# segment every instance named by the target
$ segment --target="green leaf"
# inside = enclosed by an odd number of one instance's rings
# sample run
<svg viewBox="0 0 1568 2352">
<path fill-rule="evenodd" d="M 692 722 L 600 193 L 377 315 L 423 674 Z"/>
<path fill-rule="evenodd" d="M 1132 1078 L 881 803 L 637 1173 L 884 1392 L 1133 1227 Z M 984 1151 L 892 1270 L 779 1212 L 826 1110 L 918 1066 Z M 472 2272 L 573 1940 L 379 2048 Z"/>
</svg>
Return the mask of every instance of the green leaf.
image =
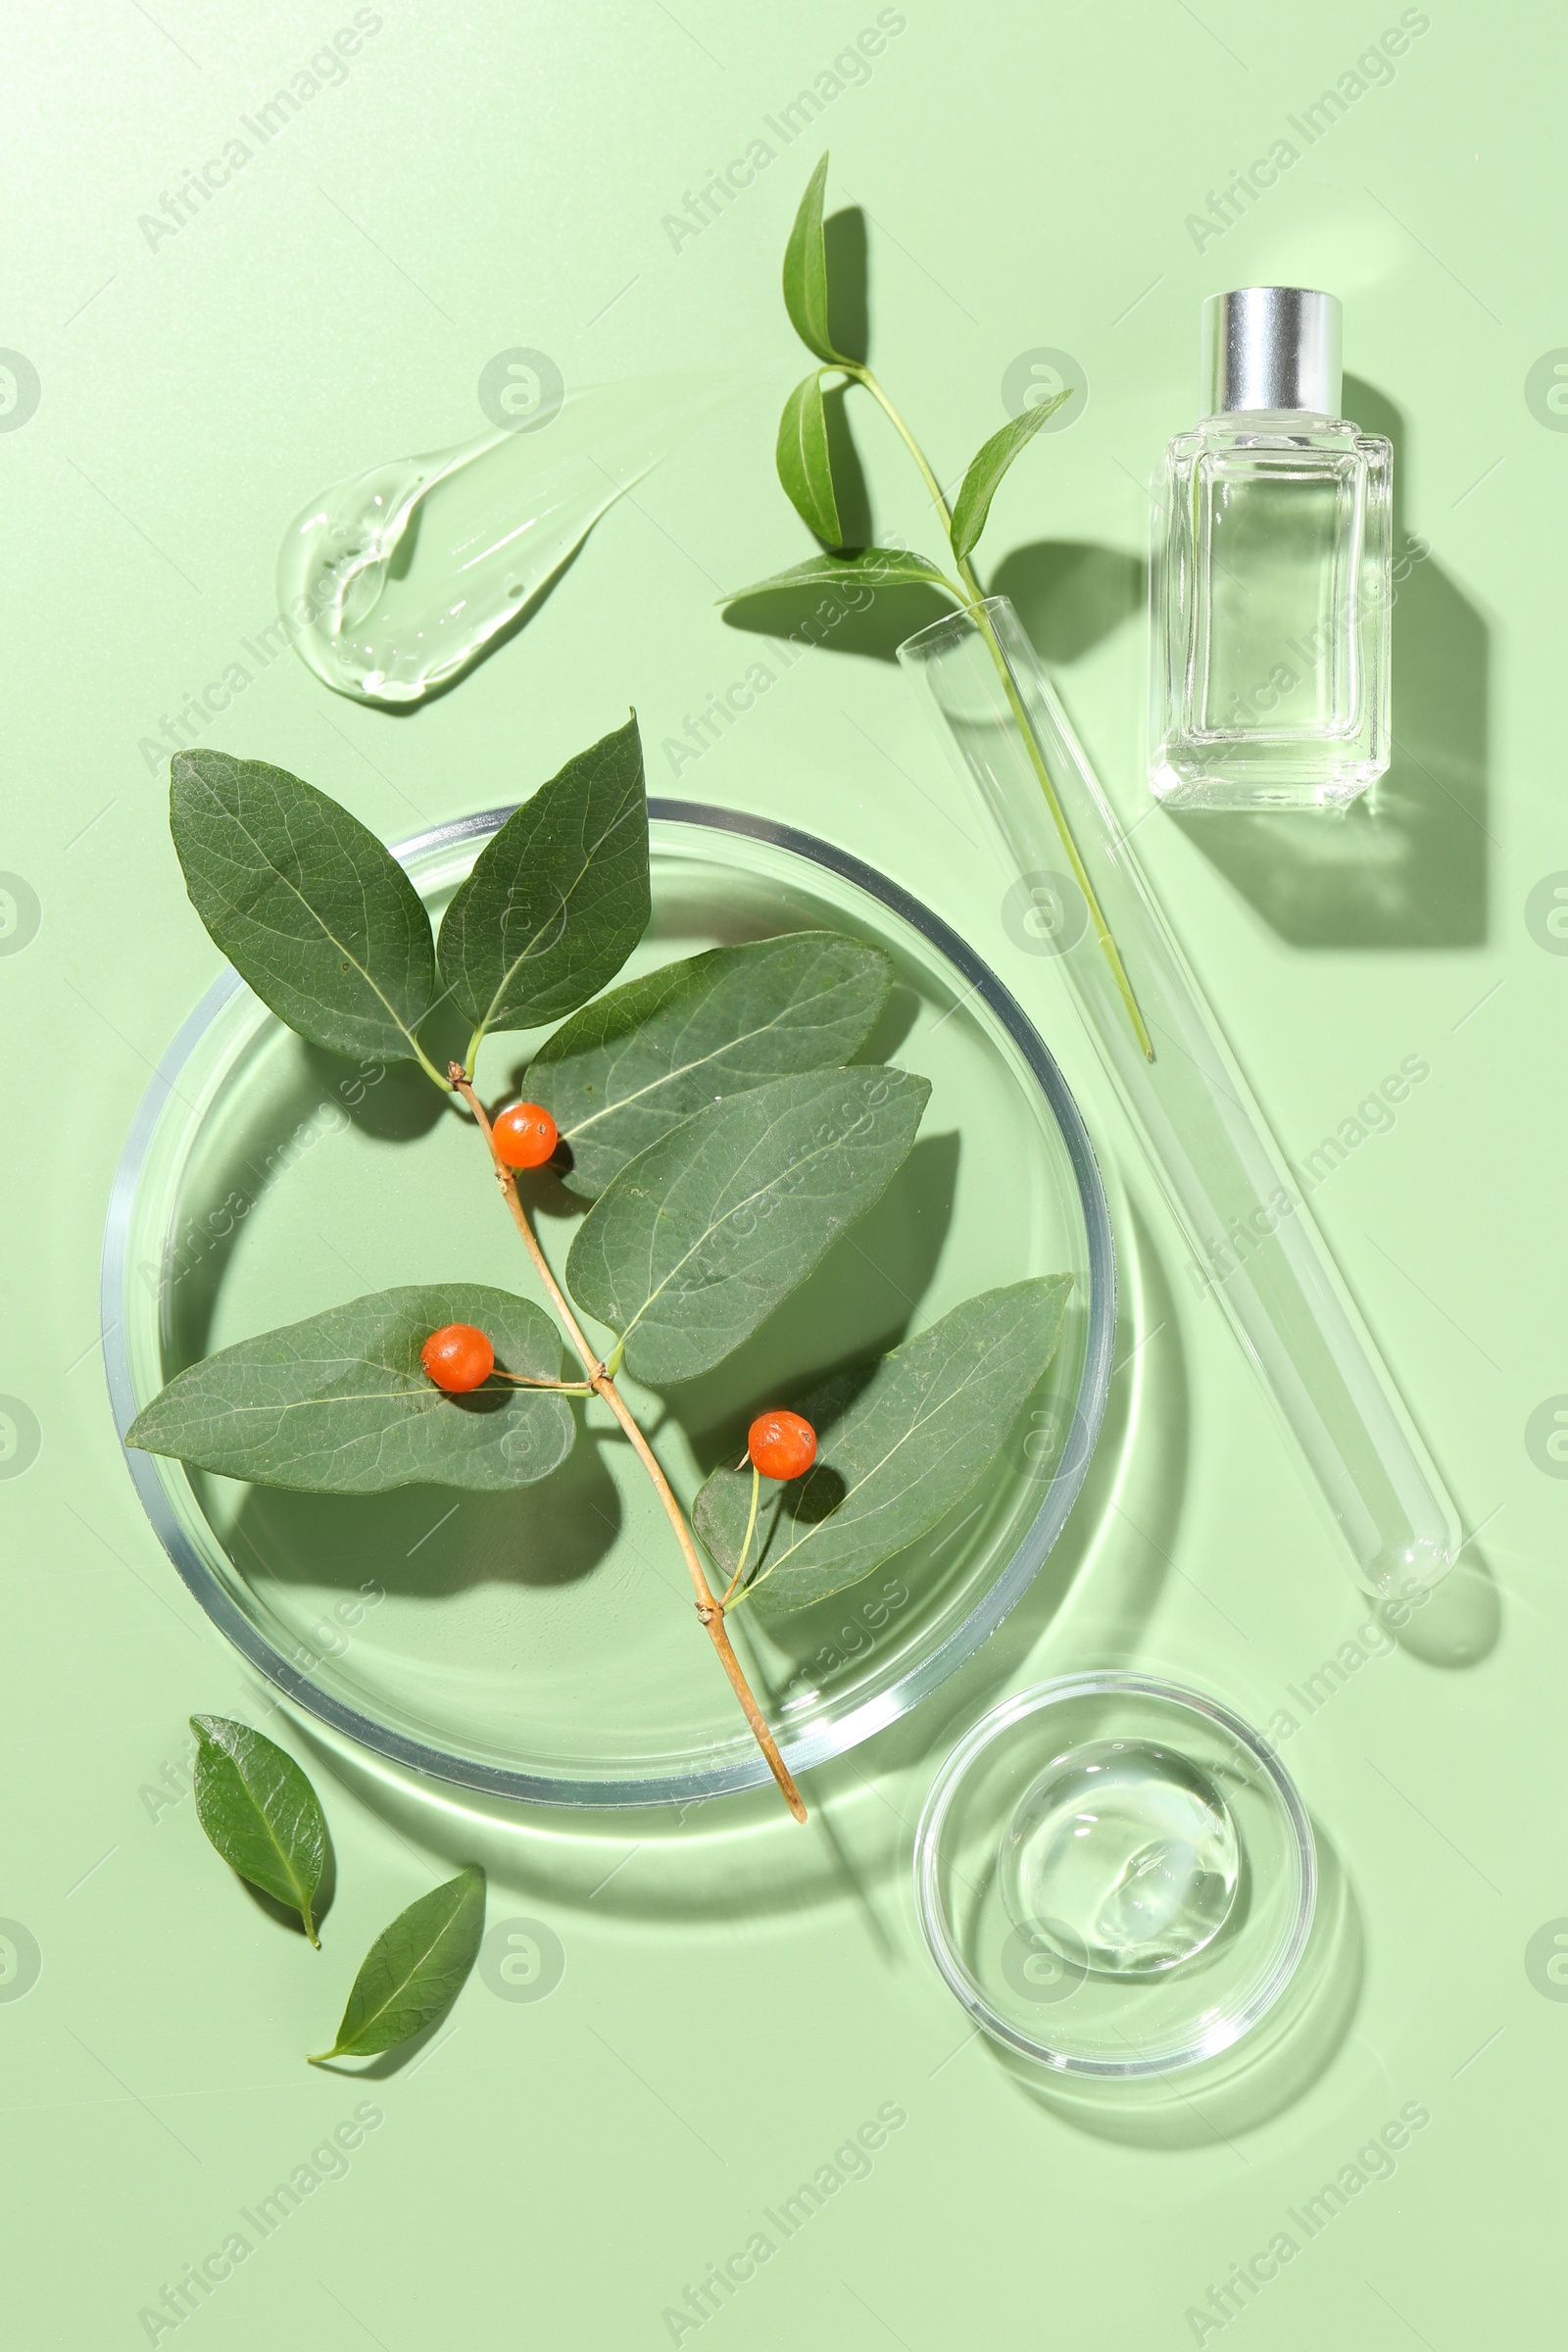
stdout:
<svg viewBox="0 0 1568 2352">
<path fill-rule="evenodd" d="M 567 1183 L 577 1192 L 596 1198 L 626 1162 L 716 1100 L 739 1094 L 779 1075 L 845 1063 L 862 1047 L 886 1002 L 894 971 L 883 951 L 835 933 L 804 932 L 708 952 L 627 983 L 583 1008 L 554 1034 L 528 1067 L 529 1095 L 550 1110 L 573 1156 Z"/>
<path fill-rule="evenodd" d="M 807 1606 L 858 1581 L 930 1530 L 973 1489 L 1001 1447 L 1056 1349 L 1072 1277 L 1031 1279 L 970 1299 L 867 1369 L 832 1380 L 798 1403 L 818 1433 L 817 1459 L 804 1477 L 776 1489 L 759 1517 L 747 1592 L 762 1610 L 781 1612 Z M 752 1493 L 749 1468 L 714 1472 L 697 1495 L 693 1523 L 725 1577 L 732 1575 L 745 1534 Z"/>
<path fill-rule="evenodd" d="M 718 600 L 720 604 L 732 604 L 751 597 L 829 586 L 836 589 L 846 584 L 872 588 L 922 585 L 940 589 L 961 604 L 963 594 L 932 562 L 910 551 L 874 547 L 838 553 L 823 552 L 781 573 L 730 593 Z"/>
<path fill-rule="evenodd" d="M 810 529 L 835 548 L 844 538 L 835 499 L 820 375 L 815 369 L 789 395 L 782 413 L 776 446 L 776 463 L 780 481 L 796 509 Z"/>
<path fill-rule="evenodd" d="M 569 1452 L 576 1427 L 564 1396 L 495 1381 L 464 1396 L 438 1391 L 421 1368 L 420 1349 L 431 1332 L 453 1322 L 472 1323 L 491 1339 L 499 1368 L 543 1379 L 562 1379 L 563 1349 L 559 1330 L 539 1306 L 486 1286 L 453 1284 L 404 1287 L 369 1296 L 224 1349 L 181 1373 L 136 1417 L 125 1444 L 258 1485 L 319 1493 L 369 1494 L 426 1481 L 485 1492 L 519 1487 L 547 1476 Z"/>
<path fill-rule="evenodd" d="M 287 1025 L 312 1042 L 347 1055 L 392 1059 L 418 1057 L 414 1032 L 429 1007 L 434 989 L 434 960 L 428 917 L 413 885 L 382 843 L 335 802 L 283 769 L 207 750 L 177 754 L 172 763 L 171 829 L 191 900 L 214 941 L 253 990 Z"/>
<path fill-rule="evenodd" d="M 311 2056 L 311 2064 L 345 2056 L 368 2056 L 392 2048 L 441 2020 L 451 2008 L 470 1973 L 483 1936 L 486 1884 L 484 1870 L 472 1865 L 411 1904 L 373 1942 L 356 1977 L 332 2048 Z"/>
<path fill-rule="evenodd" d="M 730 1354 L 820 1260 L 840 1233 L 875 1201 L 910 1150 L 930 1089 L 927 1081 L 896 1068 L 872 1066 L 787 1076 L 772 1080 L 689 1119 L 623 1168 L 589 1213 L 567 1255 L 566 1284 L 584 1310 L 622 1335 L 627 1367 L 653 1386 L 691 1379 Z"/>
<path fill-rule="evenodd" d="M 299 1914 L 312 1945 L 320 1946 L 312 1910 L 327 1854 L 327 1831 L 320 1805 L 306 1774 L 286 1752 L 250 1726 L 215 1715 L 193 1715 L 189 1720 L 198 1743 L 194 1777 L 195 1807 L 201 1826 L 219 1854 L 239 1876 Z"/>
<path fill-rule="evenodd" d="M 803 342 L 821 359 L 832 364 L 846 364 L 829 339 L 826 262 L 823 226 L 823 200 L 829 158 L 825 151 L 808 181 L 790 233 L 783 266 L 783 294 L 788 315 Z"/>
<path fill-rule="evenodd" d="M 635 717 L 571 760 L 513 814 L 493 837 L 448 907 L 438 936 L 441 971 L 460 1006 L 478 1031 L 530 1027 L 574 1011 L 613 976 L 644 932 L 651 914 L 647 816 L 641 745 Z"/>
<path fill-rule="evenodd" d="M 1069 385 L 1055 395 L 1029 408 L 987 440 L 969 466 L 955 504 L 951 539 L 955 560 L 961 563 L 972 551 L 984 530 L 994 493 L 1016 456 L 1040 428 L 1072 396 L 1073 387 Z"/>
</svg>

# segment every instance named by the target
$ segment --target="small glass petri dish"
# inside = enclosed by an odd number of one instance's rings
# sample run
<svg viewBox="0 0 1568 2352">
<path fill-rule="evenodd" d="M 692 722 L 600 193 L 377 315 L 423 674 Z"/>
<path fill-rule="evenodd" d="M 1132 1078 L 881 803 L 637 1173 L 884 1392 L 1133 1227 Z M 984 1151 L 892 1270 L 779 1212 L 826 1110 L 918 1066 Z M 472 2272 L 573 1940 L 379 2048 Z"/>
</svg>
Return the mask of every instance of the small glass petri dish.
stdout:
<svg viewBox="0 0 1568 2352">
<path fill-rule="evenodd" d="M 1306 1946 L 1315 1901 L 1316 1864 L 1310 1822 L 1293 1782 L 1260 1737 L 1219 1700 L 1174 1684 L 1107 1670 L 1050 1682 L 1009 1697 L 972 1727 L 939 1770 L 915 1840 L 914 1892 L 924 1938 L 949 1988 L 995 2040 L 1057 2073 L 1116 2078 L 1162 2074 L 1217 2056 L 1250 2031 L 1284 1993 Z"/>
<path fill-rule="evenodd" d="M 1114 1262 L 1106 1200 L 1086 1130 L 1056 1063 L 1012 998 L 963 940 L 899 885 L 824 842 L 762 818 L 667 799 L 650 802 L 654 919 L 624 977 L 724 943 L 823 926 L 883 946 L 897 973 L 887 1018 L 867 1049 L 932 1080 L 920 1141 L 881 1200 L 740 1351 L 710 1375 L 655 1396 L 623 1384 L 683 1497 L 743 1441 L 747 1415 L 813 1385 L 826 1363 L 866 1360 L 980 1291 L 1035 1274 L 1070 1273 L 1074 1291 L 1057 1357 L 983 1484 L 923 1539 L 858 1586 L 788 1618 L 739 1612 L 735 1639 L 792 1770 L 799 1775 L 896 1721 L 938 1687 L 1000 1624 L 1047 1561 L 1082 1483 L 1104 1409 L 1115 1321 Z M 169 1558 L 217 1627 L 293 1704 L 400 1768 L 505 1798 L 563 1806 L 674 1805 L 763 1784 L 768 1773 L 692 1615 L 689 1588 L 655 1497 L 615 1436 L 589 1420 L 555 1478 L 516 1493 L 478 1495 L 428 1486 L 353 1498 L 260 1491 L 135 1450 L 126 1465 Z M 217 982 L 171 1046 L 138 1112 L 113 1190 L 103 1259 L 102 1319 L 109 1389 L 120 1432 L 174 1373 L 228 1343 L 398 1282 L 470 1280 L 532 1294 L 532 1277 L 465 1127 L 413 1066 L 351 1065 L 305 1046 L 229 972 Z M 499 808 L 429 831 L 396 853 L 436 918 L 509 810 Z M 541 1241 L 559 1271 L 585 1204 L 558 1185 L 539 1192 Z M 497 1095 L 536 1042 L 524 1034 L 489 1041 L 480 1084 Z"/>
</svg>

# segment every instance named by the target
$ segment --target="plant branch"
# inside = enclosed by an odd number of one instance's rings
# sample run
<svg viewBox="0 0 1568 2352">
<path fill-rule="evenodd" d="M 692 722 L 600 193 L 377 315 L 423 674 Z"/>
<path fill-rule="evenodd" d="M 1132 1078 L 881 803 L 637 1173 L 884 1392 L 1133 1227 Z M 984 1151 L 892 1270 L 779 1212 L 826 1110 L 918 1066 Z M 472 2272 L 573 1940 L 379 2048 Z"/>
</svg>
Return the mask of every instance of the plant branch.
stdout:
<svg viewBox="0 0 1568 2352">
<path fill-rule="evenodd" d="M 1141 1049 L 1150 1062 L 1155 1059 L 1154 1048 L 1118 949 L 1084 864 L 1050 776 L 1039 741 L 1026 711 L 1003 645 L 981 596 L 980 586 L 967 560 L 959 561 L 958 569 L 976 599 L 973 615 L 986 640 L 1015 722 L 1054 822 L 1074 877 L 1083 894 L 1101 948 L 1105 955 Z"/>
<path fill-rule="evenodd" d="M 1107 959 L 1142 1051 L 1151 1062 L 1155 1058 L 1154 1048 L 1118 949 L 1084 864 L 1056 793 L 1003 647 L 984 601 L 984 593 L 969 561 L 952 550 L 953 517 L 947 498 L 920 447 L 872 371 L 865 366 L 845 364 L 845 372 L 869 392 L 883 410 L 915 462 L 941 521 L 957 570 L 971 603 L 967 606 L 987 645 L 1031 763 L 1055 825 L 1074 878 L 1083 893 L 1101 947 Z"/>
<path fill-rule="evenodd" d="M 882 409 L 911 456 L 925 483 L 951 548 L 952 514 L 946 496 L 922 450 L 870 368 L 857 364 L 846 364 L 846 372 L 866 389 Z M 979 595 L 966 565 L 960 561 L 958 567 L 972 593 Z"/>
<path fill-rule="evenodd" d="M 490 1121 L 461 1062 L 448 1065 L 452 1088 L 466 1101 L 489 1149 L 500 1191 L 560 1321 L 588 1373 L 588 1387 L 608 1404 L 638 1456 L 670 1522 L 694 1587 L 697 1613 L 711 1642 L 764 1757 L 796 1820 L 805 1823 L 806 1806 L 748 1684 L 725 1628 L 722 1605 L 710 1589 L 683 1511 L 655 1454 L 602 1359 L 595 1353 L 544 1254 L 516 1187 L 515 1176 L 497 1153 Z"/>
</svg>

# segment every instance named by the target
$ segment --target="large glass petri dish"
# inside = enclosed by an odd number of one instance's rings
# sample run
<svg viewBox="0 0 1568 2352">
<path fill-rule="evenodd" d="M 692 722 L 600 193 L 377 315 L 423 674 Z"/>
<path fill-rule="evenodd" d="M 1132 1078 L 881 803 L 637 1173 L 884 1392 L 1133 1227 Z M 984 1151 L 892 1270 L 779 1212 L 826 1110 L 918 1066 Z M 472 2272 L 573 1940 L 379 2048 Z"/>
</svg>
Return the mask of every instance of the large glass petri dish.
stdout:
<svg viewBox="0 0 1568 2352">
<path fill-rule="evenodd" d="M 714 945 L 823 926 L 884 947 L 898 973 L 887 1015 L 865 1052 L 927 1075 L 933 1091 L 918 1144 L 885 1197 L 739 1352 L 707 1376 L 657 1396 L 623 1384 L 683 1501 L 717 1462 L 737 1456 L 752 1413 L 802 1393 L 829 1368 L 871 1357 L 977 1292 L 1038 1273 L 1071 1273 L 1072 1300 L 1056 1359 L 984 1484 L 924 1540 L 859 1585 L 796 1616 L 736 1612 L 735 1642 L 794 1773 L 850 1748 L 914 1707 L 994 1632 L 1048 1558 L 1082 1482 L 1104 1409 L 1115 1317 L 1113 1248 L 1103 1189 L 1082 1118 L 1050 1053 L 1004 988 L 957 935 L 896 884 L 822 841 L 757 817 L 668 799 L 650 802 L 654 918 L 623 978 Z M 768 1777 L 692 1610 L 689 1585 L 659 1505 L 602 1406 L 591 1403 L 568 1464 L 540 1486 L 501 1495 L 418 1486 L 368 1498 L 266 1492 L 127 1449 L 129 1473 L 172 1564 L 217 1626 L 290 1701 L 372 1751 L 417 1773 L 506 1797 L 573 1807 L 671 1803 L 750 1788 Z M 413 1067 L 348 1064 L 298 1040 L 229 971 L 212 987 L 171 1046 L 141 1105 L 114 1183 L 103 1258 L 102 1318 L 110 1396 L 120 1432 L 174 1373 L 221 1346 L 385 1286 L 465 1279 L 536 1294 L 474 1134 Z M 396 851 L 435 917 L 510 808 L 499 808 L 421 834 Z M 584 1205 L 553 1179 L 536 1193 L 543 1245 L 559 1272 Z M 521 1033 L 487 1041 L 478 1083 L 491 1100 L 514 1085 L 537 1040 Z"/>
</svg>

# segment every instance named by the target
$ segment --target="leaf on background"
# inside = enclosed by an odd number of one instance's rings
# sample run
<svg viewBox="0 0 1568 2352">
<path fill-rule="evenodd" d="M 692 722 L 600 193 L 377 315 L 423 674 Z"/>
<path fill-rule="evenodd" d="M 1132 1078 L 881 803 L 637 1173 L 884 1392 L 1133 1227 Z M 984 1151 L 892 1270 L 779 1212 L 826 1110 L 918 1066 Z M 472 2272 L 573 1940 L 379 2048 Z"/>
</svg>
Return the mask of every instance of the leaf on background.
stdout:
<svg viewBox="0 0 1568 2352">
<path fill-rule="evenodd" d="M 448 906 L 439 934 L 440 969 L 461 1008 L 477 1029 L 529 1027 L 570 1013 L 612 978 L 642 935 L 651 915 L 647 818 L 642 752 L 636 717 L 570 760 L 511 816 L 493 837 Z"/>
<path fill-rule="evenodd" d="M 986 441 L 968 466 L 954 509 L 951 541 L 956 561 L 963 562 L 978 542 L 986 523 L 993 496 L 1014 459 L 1045 422 L 1071 397 L 1074 387 L 1070 386 L 1031 407 Z"/>
<path fill-rule="evenodd" d="M 314 1043 L 343 1054 L 390 1059 L 415 1058 L 414 1032 L 431 1004 L 435 967 L 428 916 L 410 879 L 378 839 L 331 799 L 283 769 L 206 749 L 177 754 L 172 762 L 171 829 L 191 900 L 212 938 L 258 996 L 292 1029 Z"/>
<path fill-rule="evenodd" d="M 484 1870 L 472 1865 L 410 1905 L 374 1941 L 358 1971 L 332 2049 L 312 2055 L 311 2064 L 339 2057 L 371 2055 L 397 2046 L 443 2018 L 455 2002 L 471 1970 L 483 1936 L 486 1886 Z"/>
<path fill-rule="evenodd" d="M 778 477 L 793 505 L 810 529 L 831 546 L 838 547 L 844 536 L 836 505 L 820 375 L 814 370 L 788 396 L 780 420 L 776 448 Z"/>
<path fill-rule="evenodd" d="M 1001 1447 L 1057 1348 L 1072 1277 L 1034 1278 L 970 1299 L 868 1368 L 838 1377 L 800 1401 L 798 1408 L 819 1433 L 816 1461 L 803 1477 L 775 1490 L 758 1517 L 751 1581 L 743 1588 L 759 1608 L 777 1613 L 807 1606 L 859 1580 L 930 1530 L 973 1488 Z M 726 1578 L 733 1572 L 745 1534 L 751 1498 L 750 1466 L 713 1472 L 695 1498 L 693 1524 Z"/>
<path fill-rule="evenodd" d="M 726 595 L 717 601 L 724 606 L 752 597 L 827 587 L 837 590 L 846 585 L 871 589 L 911 585 L 935 587 L 961 602 L 957 592 L 938 566 L 912 551 L 876 547 L 821 554 L 784 571 Z"/>
<path fill-rule="evenodd" d="M 320 1946 L 312 1909 L 327 1857 L 327 1831 L 320 1805 L 306 1774 L 286 1752 L 250 1726 L 215 1715 L 194 1715 L 188 1719 L 198 1743 L 194 1774 L 194 1800 L 201 1827 L 220 1855 L 239 1876 L 299 1914 L 312 1945 Z"/>
<path fill-rule="evenodd" d="M 258 1485 L 319 1493 L 370 1494 L 424 1481 L 487 1492 L 520 1487 L 550 1474 L 569 1452 L 576 1430 L 568 1403 L 560 1395 L 494 1382 L 466 1396 L 448 1396 L 423 1371 L 419 1351 L 431 1332 L 453 1322 L 472 1323 L 491 1339 L 499 1368 L 539 1378 L 561 1379 L 564 1348 L 558 1329 L 541 1307 L 487 1286 L 452 1284 L 403 1287 L 367 1297 L 224 1349 L 181 1373 L 136 1417 L 125 1444 Z"/>
<path fill-rule="evenodd" d="M 788 238 L 782 275 L 784 299 L 789 318 L 807 346 L 828 364 L 846 364 L 831 342 L 828 323 L 827 278 L 823 219 L 823 200 L 829 158 L 825 151 L 807 185 Z"/>
<path fill-rule="evenodd" d="M 884 952 L 840 934 L 805 932 L 715 950 L 662 967 L 588 1004 L 554 1033 L 527 1068 L 530 1096 L 550 1110 L 573 1156 L 566 1180 L 574 1191 L 596 1198 L 625 1163 L 709 1104 L 787 1073 L 843 1064 L 864 1044 L 886 1002 L 894 973 Z"/>
<path fill-rule="evenodd" d="M 566 1284 L 582 1309 L 624 1337 L 626 1365 L 635 1376 L 654 1385 L 690 1380 L 730 1354 L 815 1266 L 844 1228 L 872 1205 L 909 1152 L 930 1091 L 929 1082 L 894 1067 L 867 1066 L 780 1077 L 713 1106 L 685 1122 L 623 1168 L 588 1214 L 567 1255 Z"/>
</svg>

